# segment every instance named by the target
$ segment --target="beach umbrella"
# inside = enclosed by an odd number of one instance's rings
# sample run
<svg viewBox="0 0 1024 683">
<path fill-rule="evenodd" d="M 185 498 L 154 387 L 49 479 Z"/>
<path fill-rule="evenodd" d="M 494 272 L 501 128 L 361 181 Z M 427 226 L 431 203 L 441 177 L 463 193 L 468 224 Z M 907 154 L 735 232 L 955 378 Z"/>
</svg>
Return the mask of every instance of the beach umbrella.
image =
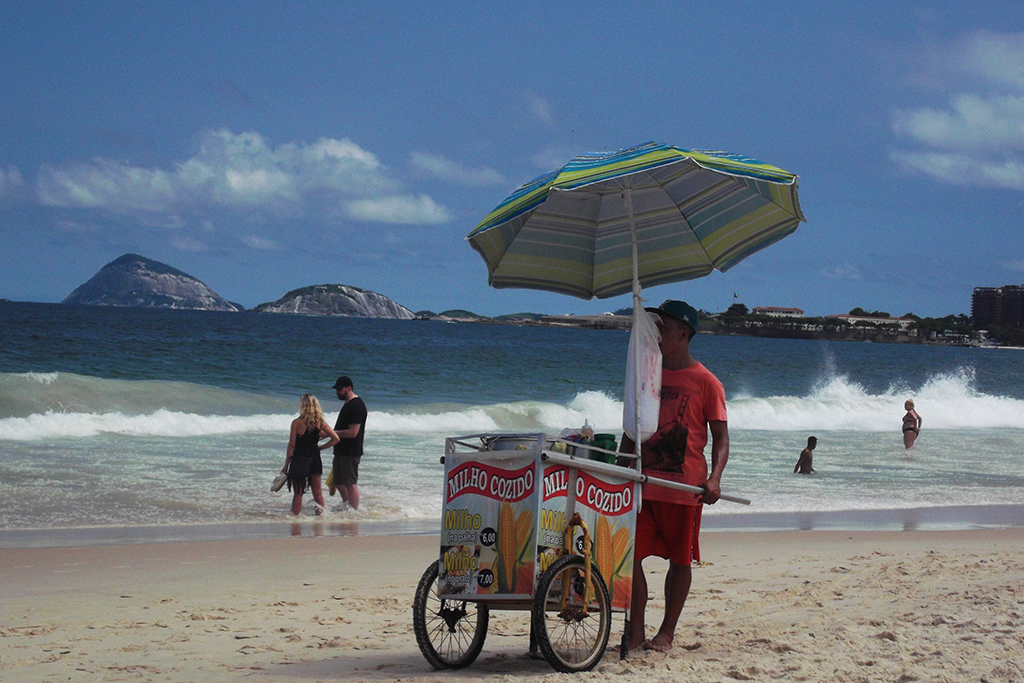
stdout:
<svg viewBox="0 0 1024 683">
<path fill-rule="evenodd" d="M 652 371 L 660 368 L 660 352 L 655 341 L 636 339 L 637 330 L 646 328 L 640 288 L 698 278 L 716 269 L 723 273 L 750 255 L 791 234 L 804 219 L 797 197 L 797 175 L 754 159 L 721 151 L 693 150 L 650 142 L 623 151 L 581 154 L 560 169 L 544 174 L 518 188 L 485 217 L 466 238 L 487 264 L 490 285 L 496 288 L 525 288 L 564 293 L 585 299 L 606 298 L 633 291 L 634 318 L 627 386 L 627 413 L 635 413 L 623 426 L 638 445 L 655 430 L 640 429 L 643 418 L 650 424 L 651 411 L 640 404 L 661 388 Z M 657 406 L 652 417 L 656 428 Z"/>
<path fill-rule="evenodd" d="M 804 218 L 797 199 L 797 176 L 751 158 L 724 152 L 690 150 L 653 142 L 612 153 L 593 153 L 577 156 L 562 168 L 543 175 L 521 186 L 489 213 L 466 238 L 487 264 L 490 285 L 496 288 L 526 288 L 565 293 L 585 299 L 611 297 L 634 290 L 634 285 L 649 286 L 703 277 L 715 269 L 724 272 L 748 256 L 792 233 Z"/>
</svg>

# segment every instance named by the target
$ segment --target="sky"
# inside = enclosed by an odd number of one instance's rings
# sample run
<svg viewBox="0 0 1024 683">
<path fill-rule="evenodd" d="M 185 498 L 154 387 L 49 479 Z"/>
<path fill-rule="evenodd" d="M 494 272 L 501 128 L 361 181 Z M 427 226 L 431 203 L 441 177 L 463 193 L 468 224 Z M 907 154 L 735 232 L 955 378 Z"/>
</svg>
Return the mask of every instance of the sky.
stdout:
<svg viewBox="0 0 1024 683">
<path fill-rule="evenodd" d="M 973 287 L 1024 283 L 1024 14 L 1018 0 L 955 2 L 727 2 L 267 2 L 112 2 L 6 2 L 0 16 L 0 298 L 59 303 L 106 264 L 129 251 L 168 264 L 203 281 L 224 298 L 251 308 L 309 284 L 338 283 L 378 292 L 415 311 L 466 309 L 485 315 L 524 312 L 590 314 L 629 307 L 629 296 L 587 301 L 552 293 L 488 287 L 484 262 L 464 237 L 516 187 L 582 153 L 623 149 L 648 141 L 748 155 L 799 175 L 799 198 L 807 220 L 795 233 L 723 273 L 643 290 L 652 305 L 677 297 L 713 313 L 732 305 L 798 307 L 810 315 L 842 314 L 853 308 L 936 317 L 969 312 Z"/>
</svg>

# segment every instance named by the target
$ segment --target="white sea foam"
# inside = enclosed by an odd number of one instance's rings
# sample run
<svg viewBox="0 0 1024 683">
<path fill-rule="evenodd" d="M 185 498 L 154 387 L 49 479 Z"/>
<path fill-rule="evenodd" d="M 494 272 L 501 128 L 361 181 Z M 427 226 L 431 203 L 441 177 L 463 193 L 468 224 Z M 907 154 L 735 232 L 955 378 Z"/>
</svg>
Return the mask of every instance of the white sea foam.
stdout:
<svg viewBox="0 0 1024 683">
<path fill-rule="evenodd" d="M 731 428 L 780 431 L 830 430 L 875 431 L 890 431 L 901 422 L 904 401 L 912 397 L 927 429 L 1024 428 L 1024 400 L 982 394 L 975 389 L 973 372 L 962 369 L 952 373 L 933 375 L 917 390 L 899 386 L 891 387 L 882 394 L 870 394 L 862 386 L 845 376 L 832 376 L 817 387 L 807 397 L 781 396 L 763 398 L 739 397 L 729 402 L 729 422 Z"/>
<path fill-rule="evenodd" d="M 102 413 L 48 412 L 21 418 L 0 419 L 0 441 L 37 441 L 74 438 L 88 438 L 106 434 L 151 437 L 192 437 L 196 436 L 268 432 L 287 433 L 292 415 L 207 416 L 160 409 L 148 415 L 127 415 L 120 413 Z"/>
<path fill-rule="evenodd" d="M 807 396 L 733 397 L 728 401 L 729 423 L 732 430 L 888 432 L 900 426 L 904 399 L 913 397 L 928 430 L 996 428 L 1024 429 L 1024 400 L 982 394 L 975 389 L 973 373 L 964 370 L 930 377 L 918 390 L 895 386 L 880 394 L 872 394 L 845 376 L 834 376 L 821 383 Z M 621 432 L 622 401 L 601 392 L 589 391 L 578 394 L 565 405 L 538 401 L 524 401 L 472 406 L 434 405 L 408 410 L 370 410 L 367 428 L 377 434 L 414 435 L 418 434 L 451 435 L 501 431 L 545 432 L 554 433 L 590 422 L 598 432 Z M 293 415 L 274 413 L 234 415 L 212 415 L 160 408 L 137 416 L 120 411 L 48 410 L 23 417 L 0 418 L 0 441 L 35 441 L 58 438 L 87 438 L 102 434 L 165 437 L 191 437 L 222 434 L 286 432 Z"/>
<path fill-rule="evenodd" d="M 54 384 L 59 377 L 59 373 L 55 372 L 48 372 L 44 373 L 38 372 L 31 372 L 20 375 L 31 381 L 46 385 Z"/>
</svg>

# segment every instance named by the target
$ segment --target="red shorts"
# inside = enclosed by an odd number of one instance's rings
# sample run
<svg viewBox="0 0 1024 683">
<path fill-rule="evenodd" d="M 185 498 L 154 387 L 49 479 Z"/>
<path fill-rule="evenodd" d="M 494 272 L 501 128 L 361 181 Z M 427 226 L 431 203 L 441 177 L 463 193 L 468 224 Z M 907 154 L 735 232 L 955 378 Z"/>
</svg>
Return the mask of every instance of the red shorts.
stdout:
<svg viewBox="0 0 1024 683">
<path fill-rule="evenodd" d="M 689 566 L 693 560 L 700 562 L 699 547 L 699 535 L 702 505 L 694 506 L 658 501 L 644 500 L 636 522 L 635 558 L 639 560 L 649 556 L 655 556 L 667 559 L 676 564 Z"/>
</svg>

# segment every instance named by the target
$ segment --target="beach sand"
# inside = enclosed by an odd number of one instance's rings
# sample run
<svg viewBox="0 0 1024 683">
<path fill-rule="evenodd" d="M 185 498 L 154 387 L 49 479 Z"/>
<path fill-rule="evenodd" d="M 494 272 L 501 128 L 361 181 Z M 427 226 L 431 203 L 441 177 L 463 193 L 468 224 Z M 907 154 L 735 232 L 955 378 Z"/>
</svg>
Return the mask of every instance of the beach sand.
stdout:
<svg viewBox="0 0 1024 683">
<path fill-rule="evenodd" d="M 529 626 L 526 612 L 494 611 L 481 658 L 465 671 L 433 672 L 417 649 L 411 621 L 412 596 L 419 577 L 438 552 L 437 536 L 306 537 L 280 539 L 66 548 L 0 550 L 0 681 L 355 681 L 444 680 L 565 681 L 547 663 L 526 658 Z M 636 652 L 623 662 L 610 649 L 593 672 L 575 675 L 575 679 L 643 683 L 658 681 L 1024 681 L 1024 529 L 963 531 L 706 533 L 701 538 L 705 564 L 694 568 L 693 588 L 670 653 Z M 662 601 L 663 562 L 648 561 L 652 593 L 647 630 L 653 634 Z M 622 614 L 613 621 L 612 644 L 620 640 Z"/>
</svg>

